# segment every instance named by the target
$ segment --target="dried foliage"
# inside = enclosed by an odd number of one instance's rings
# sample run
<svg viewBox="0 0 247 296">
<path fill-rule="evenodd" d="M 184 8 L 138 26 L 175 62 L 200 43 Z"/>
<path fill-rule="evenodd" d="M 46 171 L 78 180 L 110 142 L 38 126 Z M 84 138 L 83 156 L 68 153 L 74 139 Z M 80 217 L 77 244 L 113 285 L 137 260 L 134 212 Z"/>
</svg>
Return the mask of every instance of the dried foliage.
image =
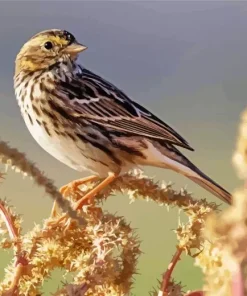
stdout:
<svg viewBox="0 0 247 296">
<path fill-rule="evenodd" d="M 102 202 L 115 193 L 119 192 L 127 194 L 132 202 L 137 199 L 154 202 L 161 206 L 181 208 L 188 217 L 187 224 L 180 224 L 175 231 L 178 241 L 177 245 L 174 249 L 175 253 L 167 269 L 164 273 L 159 288 L 150 295 L 161 296 L 193 296 L 212 295 L 216 296 L 247 295 L 246 279 L 247 269 L 247 193 L 245 189 L 239 190 L 233 195 L 233 204 L 221 213 L 216 203 L 210 203 L 203 199 L 199 200 L 195 199 L 184 189 L 177 192 L 169 185 L 156 183 L 151 179 L 136 171 L 129 175 L 122 176 L 98 194 L 93 204 L 86 206 L 77 211 L 73 210 L 77 201 L 93 188 L 98 182 L 89 182 L 80 188 L 69 188 L 63 198 L 48 178 L 20 152 L 10 147 L 5 142 L 0 142 L 0 161 L 31 176 L 36 183 L 44 188 L 59 205 L 62 211 L 53 217 L 46 218 L 41 225 L 37 225 L 30 231 L 24 234 L 21 228 L 22 220 L 5 200 L 0 201 L 0 248 L 14 250 L 14 256 L 12 261 L 6 269 L 5 276 L 0 285 L 0 294 L 4 296 L 14 295 L 19 296 L 25 295 L 32 296 L 41 295 L 43 282 L 51 276 L 51 272 L 56 268 L 62 268 L 65 274 L 71 273 L 73 277 L 72 281 L 64 284 L 54 295 L 66 296 L 79 295 L 92 295 L 96 296 L 111 295 L 130 295 L 133 278 L 136 272 L 137 261 L 140 254 L 140 242 L 135 232 L 123 218 L 104 212 L 101 207 Z M 172 273 L 180 259 L 182 252 L 195 258 L 195 264 L 200 266 L 205 276 L 205 285 L 203 291 L 185 292 L 182 284 L 174 281 L 172 277 Z M 240 167 L 242 174 L 247 168 L 247 135 L 245 125 L 246 112 L 241 126 L 237 149 L 234 158 L 235 164 Z"/>
<path fill-rule="evenodd" d="M 204 252 L 199 255 L 196 259 L 196 263 L 204 269 L 206 283 L 204 288 L 207 296 L 229 296 L 233 295 L 240 296 L 247 295 L 247 247 L 247 191 L 246 187 L 247 167 L 247 114 L 246 110 L 243 114 L 239 130 L 239 135 L 236 150 L 233 157 L 233 162 L 237 170 L 238 175 L 245 180 L 245 186 L 241 189 L 237 190 L 233 195 L 233 204 L 229 208 L 218 214 L 213 213 L 208 217 L 204 231 L 204 236 L 207 240 L 204 246 Z"/>
</svg>

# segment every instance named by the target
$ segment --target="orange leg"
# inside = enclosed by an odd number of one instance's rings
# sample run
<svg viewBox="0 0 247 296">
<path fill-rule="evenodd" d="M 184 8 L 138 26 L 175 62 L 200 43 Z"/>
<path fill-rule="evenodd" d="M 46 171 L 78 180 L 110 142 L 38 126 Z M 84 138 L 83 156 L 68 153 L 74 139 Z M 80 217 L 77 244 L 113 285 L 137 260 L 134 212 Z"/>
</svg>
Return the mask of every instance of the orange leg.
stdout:
<svg viewBox="0 0 247 296">
<path fill-rule="evenodd" d="M 85 183 L 93 181 L 98 179 L 98 176 L 92 175 L 87 177 L 73 181 L 64 186 L 59 189 L 61 190 L 59 190 L 62 195 L 65 195 L 68 189 L 71 188 L 72 190 L 76 190 L 78 186 L 85 184 Z M 57 209 L 57 205 L 56 201 L 54 201 L 51 213 L 51 216 L 52 218 L 56 216 Z"/>
<path fill-rule="evenodd" d="M 103 189 L 117 178 L 118 174 L 110 173 L 109 173 L 108 177 L 98 185 L 85 195 L 78 201 L 77 202 L 73 208 L 75 209 L 73 210 L 78 210 L 82 208 L 83 205 L 87 204 L 93 200 L 94 196 L 98 193 Z M 69 229 L 71 221 L 71 218 L 69 218 L 65 224 L 65 227 L 64 232 L 65 232 Z M 58 225 L 61 221 L 65 220 L 66 222 L 66 214 L 65 214 L 59 218 L 57 222 L 56 220 L 56 225 Z M 94 179 L 93 177 L 91 180 Z"/>
<path fill-rule="evenodd" d="M 98 185 L 89 192 L 79 200 L 77 202 L 74 209 L 77 210 L 81 209 L 83 205 L 90 203 L 93 199 L 97 193 L 98 193 L 108 185 L 114 181 L 117 177 L 118 175 L 113 173 L 109 173 L 108 177 Z"/>
<path fill-rule="evenodd" d="M 81 185 L 85 184 L 85 183 L 93 181 L 98 179 L 98 176 L 94 175 L 92 175 L 90 176 L 73 181 L 67 184 L 60 188 L 60 192 L 62 195 L 65 194 L 69 187 L 73 190 L 72 191 L 76 189 Z"/>
</svg>

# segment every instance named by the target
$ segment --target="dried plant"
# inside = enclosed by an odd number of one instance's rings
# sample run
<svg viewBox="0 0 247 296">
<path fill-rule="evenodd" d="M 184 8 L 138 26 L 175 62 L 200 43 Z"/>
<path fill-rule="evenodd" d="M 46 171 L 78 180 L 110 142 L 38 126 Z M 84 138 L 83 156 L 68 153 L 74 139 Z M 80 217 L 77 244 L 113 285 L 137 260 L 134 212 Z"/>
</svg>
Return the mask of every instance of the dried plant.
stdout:
<svg viewBox="0 0 247 296">
<path fill-rule="evenodd" d="M 72 273 L 73 277 L 72 281 L 64 284 L 54 295 L 66 296 L 79 295 L 130 295 L 138 258 L 141 252 L 139 238 L 124 218 L 104 212 L 101 206 L 102 202 L 117 192 L 126 193 L 132 201 L 139 199 L 147 201 L 151 200 L 162 206 L 175 206 L 181 209 L 188 217 L 187 224 L 180 224 L 175 231 L 178 241 L 174 249 L 175 253 L 168 267 L 164 273 L 159 288 L 150 294 L 158 296 L 194 296 L 211 295 L 226 296 L 235 295 L 239 296 L 246 295 L 247 253 L 246 249 L 247 241 L 247 193 L 245 189 L 239 190 L 233 194 L 233 205 L 221 213 L 216 203 L 209 203 L 204 199 L 198 200 L 194 198 L 183 188 L 178 192 L 173 189 L 171 185 L 160 184 L 145 176 L 139 171 L 135 171 L 131 174 L 120 177 L 113 183 L 97 196 L 93 204 L 74 210 L 76 202 L 94 186 L 95 182 L 89 182 L 79 189 L 69 188 L 63 198 L 48 178 L 20 152 L 10 147 L 4 142 L 0 142 L 0 158 L 2 162 L 32 177 L 37 184 L 43 187 L 48 194 L 60 204 L 61 212 L 44 220 L 42 224 L 36 226 L 30 231 L 24 234 L 21 228 L 22 221 L 20 217 L 10 205 L 4 200 L 0 201 L 0 244 L 3 249 L 14 249 L 14 256 L 11 263 L 6 269 L 5 276 L 0 285 L 0 294 L 4 296 L 15 295 L 24 295 L 33 296 L 41 295 L 42 287 L 44 280 L 50 277 L 52 271 L 56 268 L 62 268 L 65 274 Z M 171 274 L 179 261 L 182 253 L 195 258 L 195 264 L 201 267 L 205 277 L 205 285 L 201 291 L 185 292 L 181 283 L 174 281 Z M 240 168 L 243 176 L 243 172 L 247 171 L 247 132 L 245 138 L 245 114 L 240 130 L 240 134 L 234 160 Z"/>
<path fill-rule="evenodd" d="M 204 246 L 205 251 L 196 258 L 196 263 L 204 269 L 206 283 L 204 288 L 207 296 L 228 296 L 232 295 L 240 296 L 247 295 L 247 247 L 247 197 L 246 180 L 245 186 L 234 193 L 232 206 L 222 212 L 217 214 L 213 213 L 208 217 L 204 231 L 204 237 L 208 240 Z M 245 180 L 247 176 L 247 114 L 246 110 L 243 114 L 239 130 L 239 135 L 236 150 L 233 157 L 233 162 L 237 170 L 238 175 Z"/>
</svg>

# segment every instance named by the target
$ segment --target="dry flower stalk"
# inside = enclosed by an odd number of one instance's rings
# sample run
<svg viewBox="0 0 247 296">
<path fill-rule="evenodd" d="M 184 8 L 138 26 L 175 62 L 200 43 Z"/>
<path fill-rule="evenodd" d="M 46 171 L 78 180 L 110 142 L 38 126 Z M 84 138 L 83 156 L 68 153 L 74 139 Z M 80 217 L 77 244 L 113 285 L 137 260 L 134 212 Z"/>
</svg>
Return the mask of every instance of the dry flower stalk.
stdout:
<svg viewBox="0 0 247 296">
<path fill-rule="evenodd" d="M 225 210 L 219 214 L 213 213 L 207 218 L 204 234 L 205 239 L 204 250 L 196 259 L 196 264 L 201 267 L 205 275 L 205 295 L 210 296 L 242 296 L 247 295 L 247 223 L 247 186 L 246 188 L 247 180 L 247 109 L 243 114 L 239 130 L 239 135 L 236 150 L 233 157 L 233 162 L 237 170 L 239 177 L 245 180 L 245 184 L 242 189 L 237 190 L 233 195 L 233 204 Z"/>
<path fill-rule="evenodd" d="M 216 204 L 206 202 L 206 200 L 194 200 L 184 189 L 179 192 L 174 191 L 170 185 L 160 185 L 138 172 L 118 178 L 114 183 L 98 195 L 93 205 L 84 206 L 82 210 L 77 212 L 77 216 L 86 222 L 82 225 L 76 220 L 71 220 L 71 216 L 66 212 L 46 219 L 42 225 L 37 225 L 28 233 L 22 235 L 21 224 L 13 210 L 10 211 L 6 202 L 2 202 L 1 212 L 10 235 L 10 240 L 5 237 L 0 241 L 2 248 L 15 248 L 15 257 L 10 265 L 6 270 L 5 278 L 0 285 L 0 291 L 4 296 L 11 295 L 40 295 L 44 279 L 49 277 L 51 272 L 55 268 L 62 268 L 68 273 L 72 272 L 75 274 L 72 282 L 63 286 L 55 295 L 127 295 L 130 291 L 133 275 L 135 274 L 137 259 L 140 253 L 139 241 L 132 229 L 122 218 L 102 212 L 98 204 L 116 192 L 127 192 L 132 201 L 138 198 L 155 201 L 160 205 L 177 206 L 184 210 L 189 217 L 188 224 L 179 226 L 176 232 L 179 240 L 178 248 L 179 252 L 186 251 L 189 255 L 195 250 L 200 250 L 204 239 L 200 236 L 200 231 L 204 224 L 204 219 L 209 213 L 217 208 Z M 11 163 L 40 180 L 40 172 L 35 170 L 32 164 L 19 152 L 10 148 L 2 143 L 0 150 L 5 156 L 2 161 L 8 164 L 7 157 L 12 158 Z M 183 296 L 181 284 L 174 283 L 171 279 L 172 271 L 178 260 L 178 254 L 172 262 L 172 268 L 167 270 L 162 287 L 162 295 Z M 70 189 L 66 191 L 67 197 L 66 202 L 72 209 L 77 201 L 96 185 L 92 182 L 80 189 Z M 43 178 L 38 184 L 44 185 L 51 184 L 50 180 L 43 182 Z M 58 192 L 54 188 L 52 192 Z M 8 152 L 4 151 L 3 146 Z"/>
<path fill-rule="evenodd" d="M 13 295 L 35 295 L 40 294 L 43 280 L 48 277 L 53 269 L 58 267 L 63 269 L 67 272 L 71 272 L 75 273 L 73 283 L 65 286 L 57 295 L 81 295 L 87 291 L 89 295 L 101 295 L 105 290 L 109 292 L 105 295 L 125 295 L 129 290 L 132 283 L 132 276 L 135 271 L 136 260 L 139 254 L 139 242 L 132 230 L 122 219 L 99 211 L 96 212 L 88 208 L 85 216 L 87 219 L 87 226 L 81 227 L 77 222 L 71 223 L 69 231 L 64 232 L 64 227 L 57 226 L 51 228 L 47 222 L 42 226 L 35 226 L 33 230 L 23 235 L 20 234 L 18 238 L 21 243 L 21 249 L 19 254 L 23 254 L 21 258 L 17 253 L 11 265 L 7 269 L 5 277 L 0 286 L 1 295 L 10 295 L 15 292 Z M 54 221 L 58 220 L 59 216 L 52 219 Z M 16 289 L 18 283 L 18 292 Z"/>
<path fill-rule="evenodd" d="M 247 108 L 243 113 L 241 117 L 241 121 L 239 129 L 239 136 L 237 141 L 236 150 L 233 156 L 233 163 L 237 171 L 238 175 L 241 179 L 246 180 L 247 178 Z"/>
<path fill-rule="evenodd" d="M 180 259 L 180 257 L 183 251 L 183 248 L 179 247 L 181 248 L 178 248 L 169 265 L 166 272 L 164 273 L 163 278 L 163 279 L 160 291 L 159 290 L 158 296 L 168 296 L 170 291 L 169 292 L 170 283 L 172 282 L 171 277 L 173 271 L 177 263 Z"/>
<path fill-rule="evenodd" d="M 6 270 L 5 278 L 0 285 L 0 293 L 5 296 L 12 295 L 23 295 L 34 296 L 41 295 L 43 281 L 50 276 L 51 271 L 55 268 L 62 268 L 67 273 L 73 272 L 74 276 L 72 282 L 64 284 L 54 295 L 68 296 L 75 295 L 110 295 L 129 295 L 136 268 L 137 260 L 140 253 L 139 241 L 131 227 L 120 217 L 104 213 L 100 207 L 100 203 L 117 192 L 127 193 L 131 202 L 137 199 L 155 202 L 159 205 L 176 206 L 183 210 L 188 216 L 188 223 L 179 225 L 175 232 L 178 238 L 177 251 L 163 276 L 159 291 L 152 294 L 158 296 L 191 296 L 214 295 L 230 296 L 243 281 L 243 268 L 247 270 L 245 246 L 247 242 L 247 229 L 244 223 L 247 203 L 246 192 L 241 191 L 234 194 L 234 204 L 221 214 L 217 215 L 218 206 L 203 199 L 199 200 L 195 199 L 185 190 L 175 191 L 170 185 L 158 184 L 137 170 L 131 174 L 120 177 L 95 198 L 94 204 L 82 208 L 75 213 L 75 205 L 97 182 L 91 182 L 79 189 L 68 188 L 65 198 L 61 197 L 51 180 L 47 179 L 23 154 L 11 148 L 5 142 L 0 142 L 0 151 L 2 163 L 11 164 L 31 176 L 39 185 L 44 186 L 46 190 L 59 204 L 63 212 L 47 219 L 40 225 L 36 225 L 30 232 L 23 234 L 21 230 L 21 222 L 19 218 L 5 201 L 0 203 L 0 210 L 2 218 L 0 222 L 1 248 L 14 248 L 15 256 L 12 262 Z M 180 283 L 176 283 L 172 278 L 172 273 L 179 259 L 182 251 L 196 258 L 196 264 L 200 266 L 205 274 L 206 284 L 204 288 L 206 292 L 196 291 L 184 293 Z M 240 144 L 242 151 L 246 151 Z M 10 238 L 6 238 L 9 232 Z M 240 292 L 235 292 L 240 296 Z"/>
<path fill-rule="evenodd" d="M 37 166 L 26 158 L 25 154 L 20 152 L 16 149 L 10 147 L 5 141 L 0 141 L 0 163 L 7 164 L 5 165 L 10 166 L 18 172 L 21 171 L 24 175 L 28 175 L 32 177 L 38 186 L 42 186 L 45 190 L 47 194 L 49 194 L 52 199 L 56 200 L 59 206 L 73 218 L 75 219 L 79 219 L 81 224 L 86 224 L 82 217 L 78 217 L 76 212 L 72 209 L 69 203 L 64 199 L 60 193 L 53 184 L 53 181 L 47 178 L 40 170 Z"/>
</svg>

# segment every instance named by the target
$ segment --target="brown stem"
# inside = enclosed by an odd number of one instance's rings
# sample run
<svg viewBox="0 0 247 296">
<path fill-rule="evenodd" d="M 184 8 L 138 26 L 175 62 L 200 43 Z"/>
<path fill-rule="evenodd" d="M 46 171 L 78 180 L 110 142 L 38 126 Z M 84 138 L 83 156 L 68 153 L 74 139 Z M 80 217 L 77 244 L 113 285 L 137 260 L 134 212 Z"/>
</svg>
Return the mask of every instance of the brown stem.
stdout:
<svg viewBox="0 0 247 296">
<path fill-rule="evenodd" d="M 179 247 L 181 248 L 178 248 L 169 265 L 166 271 L 163 276 L 163 279 L 160 291 L 159 292 L 158 296 L 168 296 L 168 290 L 172 273 L 177 263 L 180 259 L 180 257 L 184 249 L 184 248 Z"/>
<path fill-rule="evenodd" d="M 10 290 L 15 290 L 18 285 L 20 278 L 23 272 L 24 266 L 22 263 L 19 263 L 16 267 L 15 272 L 12 283 L 11 282 Z"/>
<path fill-rule="evenodd" d="M 12 240 L 16 241 L 16 249 L 17 247 L 16 256 L 17 256 L 16 263 L 15 272 L 13 276 L 12 282 L 9 289 L 8 290 L 4 292 L 3 296 L 10 296 L 15 295 L 16 292 L 18 287 L 19 281 L 22 275 L 25 268 L 28 264 L 28 262 L 25 257 L 25 255 L 21 254 L 21 244 L 17 240 L 19 237 L 19 235 L 12 218 L 9 212 L 6 208 L 3 203 L 0 202 L 0 214 L 2 218 L 6 225 L 9 235 Z"/>
<path fill-rule="evenodd" d="M 3 220 L 5 223 L 9 233 L 10 238 L 13 240 L 17 239 L 18 237 L 17 229 L 16 229 L 9 213 L 2 203 L 0 201 L 0 215 L 1 215 Z"/>
<path fill-rule="evenodd" d="M 242 263 L 237 271 L 233 276 L 232 285 L 232 295 L 237 296 L 245 296 L 244 289 L 243 272 L 242 271 L 243 263 Z"/>
<path fill-rule="evenodd" d="M 15 294 L 16 292 L 18 287 L 19 281 L 23 273 L 25 267 L 26 266 L 21 263 L 18 263 L 15 270 L 15 274 L 13 275 L 13 279 L 10 288 L 6 291 L 4 292 L 3 296 L 12 296 L 17 294 Z"/>
</svg>

